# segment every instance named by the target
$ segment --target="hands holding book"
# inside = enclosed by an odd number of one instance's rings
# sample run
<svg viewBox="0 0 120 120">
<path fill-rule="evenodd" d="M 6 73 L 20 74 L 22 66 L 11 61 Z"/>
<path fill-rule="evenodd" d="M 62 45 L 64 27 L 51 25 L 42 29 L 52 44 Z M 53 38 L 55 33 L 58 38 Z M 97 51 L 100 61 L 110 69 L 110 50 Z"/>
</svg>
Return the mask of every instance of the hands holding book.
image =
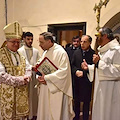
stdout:
<svg viewBox="0 0 120 120">
<path fill-rule="evenodd" d="M 59 69 L 51 62 L 53 61 L 51 61 L 46 57 L 38 64 L 36 64 L 33 68 L 32 66 L 32 70 L 36 72 L 37 75 L 39 75 L 38 78 L 39 83 L 36 85 L 35 84 L 35 88 L 39 86 L 40 84 L 41 83 L 46 85 L 46 80 L 45 82 L 44 76 L 52 73 L 56 71 L 57 70 Z"/>
<path fill-rule="evenodd" d="M 42 84 L 43 84 L 47 85 L 45 80 L 44 77 L 45 76 L 43 72 L 42 74 L 41 72 L 42 76 L 38 76 L 38 81 Z"/>
<path fill-rule="evenodd" d="M 45 74 L 40 72 L 37 70 L 38 66 L 37 63 L 35 67 L 34 65 L 32 68 L 33 72 L 34 70 L 38 76 L 38 78 L 37 78 L 39 82 L 39 84 L 38 82 L 35 86 L 35 88 L 39 87 L 40 84 L 44 84 L 47 85 L 45 79 L 44 78 Z"/>
</svg>

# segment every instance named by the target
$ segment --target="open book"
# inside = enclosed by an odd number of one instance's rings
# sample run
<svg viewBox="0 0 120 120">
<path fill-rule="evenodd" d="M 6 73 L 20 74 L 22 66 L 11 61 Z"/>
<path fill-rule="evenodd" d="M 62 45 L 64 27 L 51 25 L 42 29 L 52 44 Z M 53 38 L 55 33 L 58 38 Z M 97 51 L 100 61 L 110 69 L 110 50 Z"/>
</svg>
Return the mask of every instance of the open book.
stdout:
<svg viewBox="0 0 120 120">
<path fill-rule="evenodd" d="M 41 75 L 43 75 L 40 73 L 44 73 L 45 75 L 50 74 L 56 71 L 57 70 L 59 69 L 46 57 L 40 62 L 40 63 L 36 65 L 36 74 Z M 36 87 L 34 88 L 38 87 L 39 84 L 38 84 L 34 86 Z"/>
</svg>

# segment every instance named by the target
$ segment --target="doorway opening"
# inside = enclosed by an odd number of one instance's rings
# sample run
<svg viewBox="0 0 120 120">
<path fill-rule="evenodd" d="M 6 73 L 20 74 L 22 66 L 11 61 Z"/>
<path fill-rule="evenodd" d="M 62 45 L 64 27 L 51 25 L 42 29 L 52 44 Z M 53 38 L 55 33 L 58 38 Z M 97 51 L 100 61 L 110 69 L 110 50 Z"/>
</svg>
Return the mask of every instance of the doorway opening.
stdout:
<svg viewBox="0 0 120 120">
<path fill-rule="evenodd" d="M 64 47 L 67 46 L 65 45 L 72 42 L 73 35 L 74 36 L 80 36 L 80 37 L 84 34 L 85 36 L 86 32 L 86 22 L 82 22 L 80 23 L 71 23 L 57 24 L 49 24 L 48 27 L 48 31 L 53 33 L 54 36 L 55 34 L 56 41 L 57 43 Z"/>
</svg>

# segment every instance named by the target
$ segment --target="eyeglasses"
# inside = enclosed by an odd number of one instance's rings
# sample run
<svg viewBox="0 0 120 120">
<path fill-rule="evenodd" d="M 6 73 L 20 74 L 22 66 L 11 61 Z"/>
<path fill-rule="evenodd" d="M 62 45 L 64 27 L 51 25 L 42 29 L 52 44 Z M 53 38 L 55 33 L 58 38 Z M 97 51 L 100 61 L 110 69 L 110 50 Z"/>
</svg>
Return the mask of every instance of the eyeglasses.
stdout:
<svg viewBox="0 0 120 120">
<path fill-rule="evenodd" d="M 13 44 L 17 44 L 15 43 L 20 44 L 20 41 L 7 41 L 10 42 Z"/>
</svg>

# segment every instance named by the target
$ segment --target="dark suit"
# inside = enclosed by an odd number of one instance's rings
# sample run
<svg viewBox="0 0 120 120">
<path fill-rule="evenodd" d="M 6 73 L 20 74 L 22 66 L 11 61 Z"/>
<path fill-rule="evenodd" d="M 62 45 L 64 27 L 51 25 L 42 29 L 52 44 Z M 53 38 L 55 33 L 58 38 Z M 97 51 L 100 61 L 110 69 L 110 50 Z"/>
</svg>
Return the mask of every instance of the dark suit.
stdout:
<svg viewBox="0 0 120 120">
<path fill-rule="evenodd" d="M 93 60 L 93 54 L 95 53 L 93 49 L 92 51 L 91 47 L 89 50 L 84 53 L 84 56 L 83 53 L 82 49 L 79 49 L 74 52 L 72 60 L 72 72 L 74 76 L 73 75 L 74 79 L 74 110 L 76 115 L 74 119 L 75 120 L 79 120 L 80 106 L 80 102 L 83 102 L 83 120 L 88 120 L 89 114 L 89 107 L 91 99 L 92 84 L 89 80 L 87 76 L 88 71 L 84 71 L 82 70 L 81 65 L 81 64 L 83 61 L 84 58 L 88 64 L 93 64 L 92 58 Z M 83 76 L 84 77 L 77 77 L 75 74 L 77 70 L 79 70 L 83 71 Z"/>
<path fill-rule="evenodd" d="M 75 48 L 72 46 L 65 48 L 66 53 L 67 52 L 69 59 L 70 65 L 71 67 L 72 57 L 74 53 L 77 49 L 81 49 L 79 48 L 81 47 Z M 74 84 L 73 75 L 71 71 L 72 80 L 72 84 L 73 94 L 73 99 L 74 97 Z"/>
<path fill-rule="evenodd" d="M 72 57 L 73 55 L 76 50 L 80 48 L 79 46 L 79 48 L 75 48 L 72 46 L 65 48 L 66 53 L 67 52 L 69 59 L 71 65 Z"/>
</svg>

